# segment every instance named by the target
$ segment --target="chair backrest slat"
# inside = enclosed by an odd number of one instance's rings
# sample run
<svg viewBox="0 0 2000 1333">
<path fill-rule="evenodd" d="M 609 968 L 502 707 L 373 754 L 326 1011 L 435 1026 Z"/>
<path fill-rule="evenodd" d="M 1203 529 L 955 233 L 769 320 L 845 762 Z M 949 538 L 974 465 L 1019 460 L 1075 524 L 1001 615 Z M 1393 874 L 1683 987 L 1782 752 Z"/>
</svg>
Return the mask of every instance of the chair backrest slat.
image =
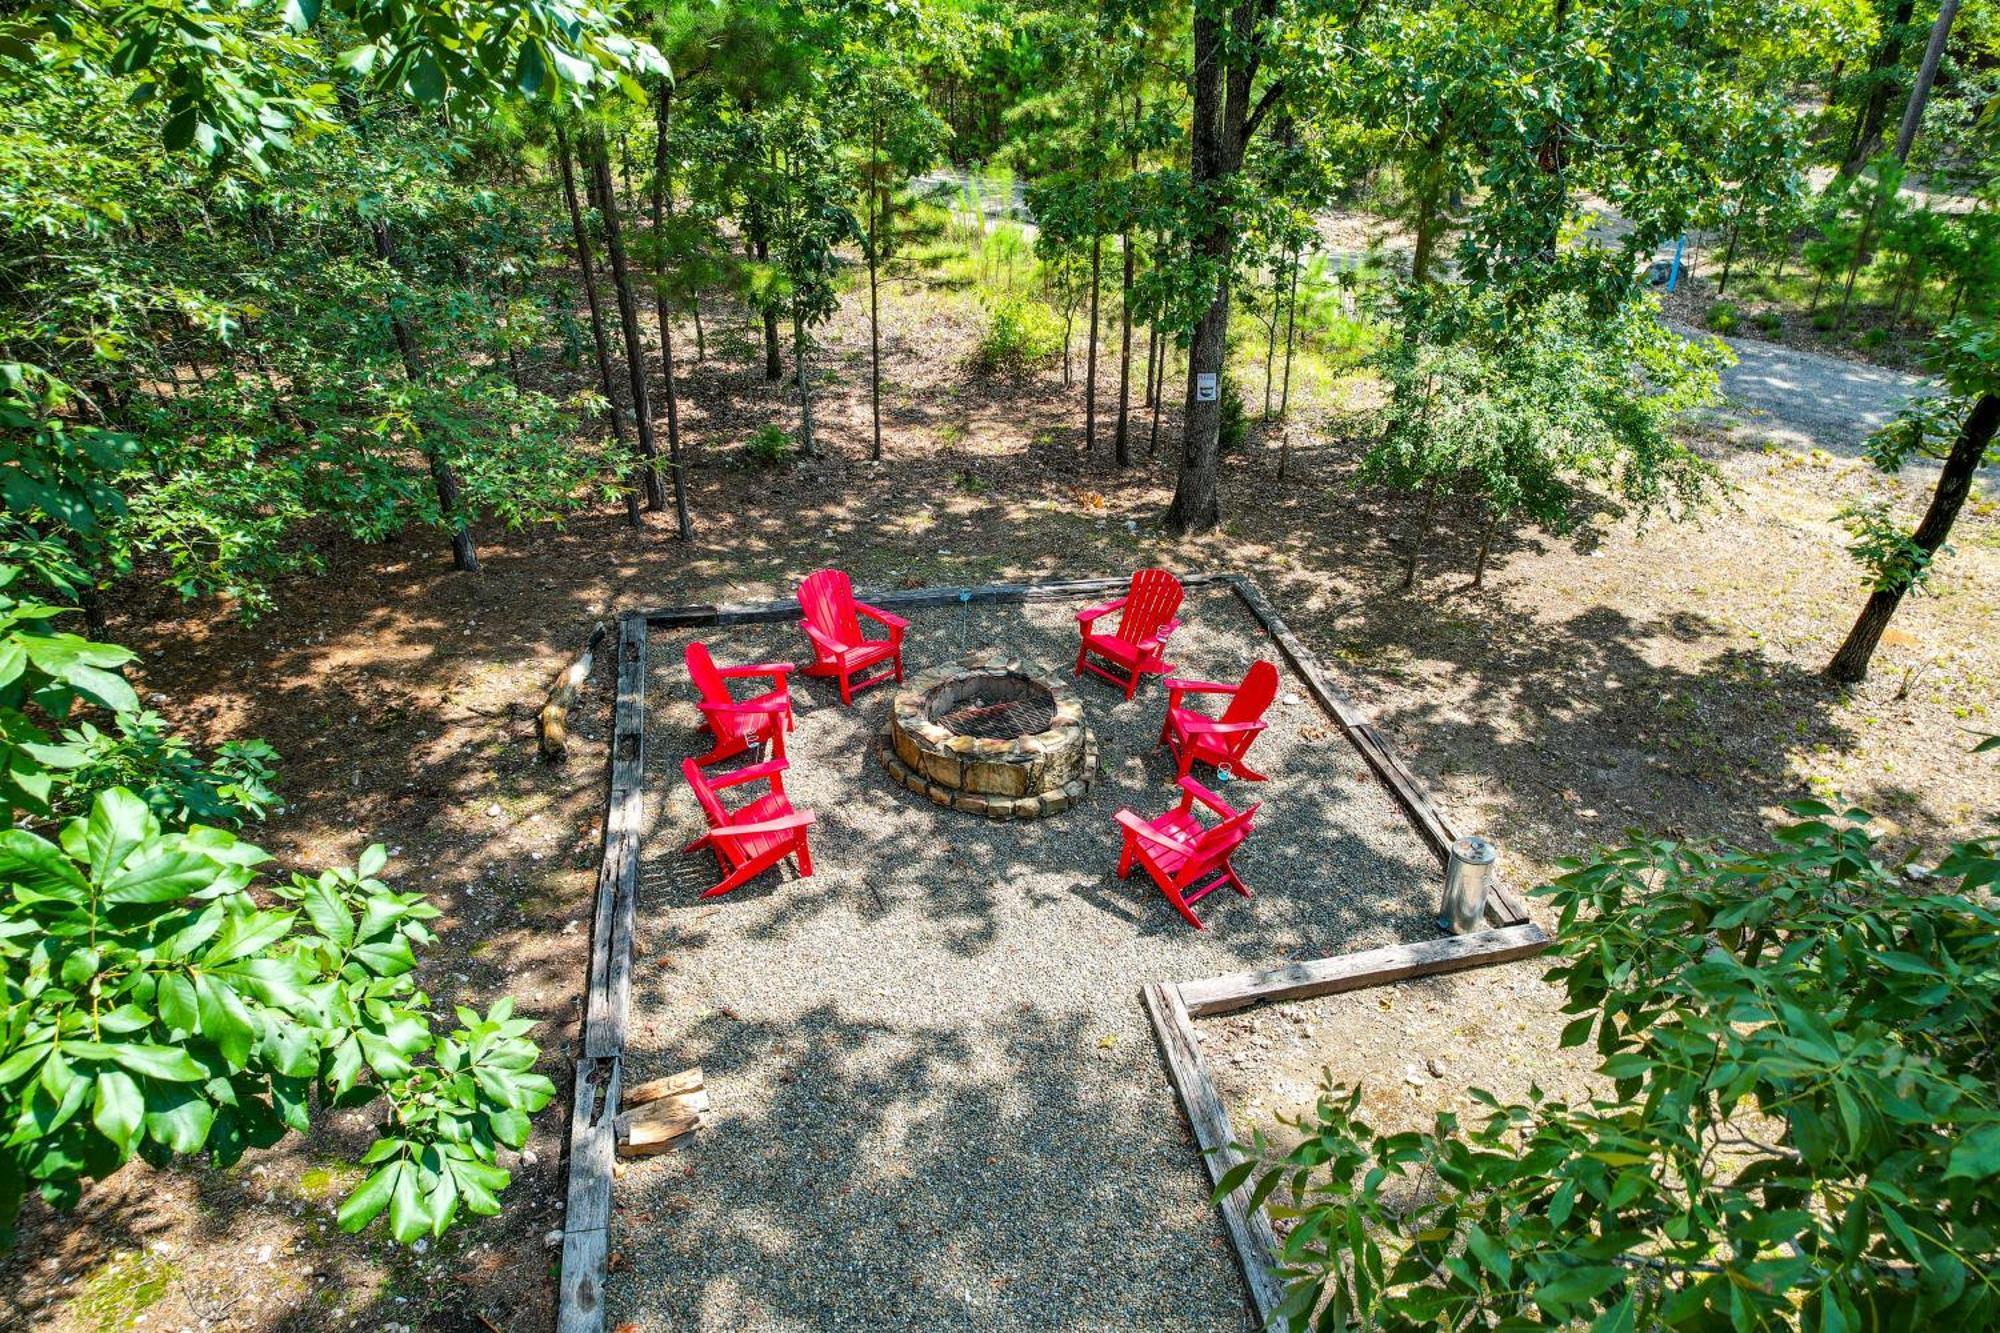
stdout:
<svg viewBox="0 0 2000 1333">
<path fill-rule="evenodd" d="M 1279 680 L 1277 669 L 1269 661 L 1259 660 L 1252 665 L 1219 720 L 1229 723 L 1249 722 L 1259 720 L 1276 696 Z"/>
<path fill-rule="evenodd" d="M 693 641 L 685 648 L 684 659 L 688 673 L 703 702 L 712 703 L 728 702 L 730 698 L 726 683 L 715 664 L 707 645 L 700 641 Z"/>
<path fill-rule="evenodd" d="M 706 821 L 711 828 L 725 827 L 728 822 L 728 813 L 708 781 L 704 772 L 692 757 L 682 762 L 683 775 L 701 807 Z"/>
<path fill-rule="evenodd" d="M 859 643 L 862 638 L 849 577 L 840 570 L 822 569 L 808 576 L 799 586 L 798 599 L 804 618 L 817 629 L 845 646 Z"/>
<path fill-rule="evenodd" d="M 1158 568 L 1141 570 L 1133 575 L 1116 635 L 1124 643 L 1138 643 L 1153 636 L 1179 610 L 1184 594 L 1181 585 L 1169 571 Z"/>
</svg>

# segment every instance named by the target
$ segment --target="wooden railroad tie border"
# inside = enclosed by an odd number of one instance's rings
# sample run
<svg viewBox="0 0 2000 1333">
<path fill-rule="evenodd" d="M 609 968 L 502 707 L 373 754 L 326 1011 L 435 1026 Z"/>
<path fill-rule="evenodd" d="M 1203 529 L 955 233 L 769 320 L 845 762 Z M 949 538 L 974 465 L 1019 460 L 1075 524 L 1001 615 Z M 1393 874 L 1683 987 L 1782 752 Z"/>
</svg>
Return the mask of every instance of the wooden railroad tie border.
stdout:
<svg viewBox="0 0 2000 1333">
<path fill-rule="evenodd" d="M 1351 699 L 1327 680 L 1317 660 L 1280 617 L 1253 578 L 1239 574 L 1228 579 L 1241 600 L 1266 629 L 1291 666 L 1396 799 L 1441 863 L 1448 861 L 1451 847 L 1461 835 L 1439 810 L 1420 781 Z M 1524 901 L 1496 877 L 1490 882 L 1485 915 L 1497 928 L 1518 925 L 1530 920 Z"/>
<path fill-rule="evenodd" d="M 608 1234 L 625 1037 L 629 1008 L 630 972 L 643 801 L 645 664 L 648 623 L 643 617 L 620 618 L 617 659 L 617 691 L 608 772 L 608 789 L 582 1037 L 582 1055 L 576 1064 L 569 1138 L 569 1159 L 557 1317 L 558 1333 L 601 1333 L 605 1325 L 603 1290 L 608 1260 Z"/>
<path fill-rule="evenodd" d="M 617 693 L 581 1055 L 576 1065 L 569 1138 L 569 1166 L 557 1317 L 558 1333 L 602 1333 L 612 1185 L 629 1004 L 644 778 L 644 695 L 648 630 L 787 622 L 799 618 L 798 603 L 790 599 L 757 603 L 671 606 L 624 613 L 618 619 Z M 1147 986 L 1144 997 L 1168 1067 L 1215 1179 L 1235 1163 L 1228 1122 L 1194 1037 L 1191 1018 L 1272 999 L 1298 998 L 1529 956 L 1549 944 L 1515 893 L 1495 881 L 1485 911 L 1498 930 L 1202 981 Z M 1201 571 L 1179 577 L 1184 588 L 1228 586 L 1258 621 L 1320 705 L 1390 791 L 1441 862 L 1458 836 L 1412 772 L 1351 700 L 1328 681 L 1313 654 L 1299 641 L 1249 575 Z M 913 610 L 962 604 L 1001 605 L 1091 597 L 1124 592 L 1130 578 L 869 591 L 863 599 L 886 608 Z M 1260 1313 L 1267 1320 L 1283 1290 L 1275 1275 L 1275 1237 L 1263 1216 L 1246 1213 L 1247 1188 L 1225 1200 L 1222 1208 Z"/>
<path fill-rule="evenodd" d="M 1195 1034 L 1193 1019 L 1269 1001 L 1289 1000 L 1372 987 L 1417 977 L 1471 969 L 1539 954 L 1553 942 L 1538 926 L 1529 923 L 1438 940 L 1407 944 L 1196 981 L 1150 983 L 1141 992 L 1172 1085 L 1184 1111 L 1211 1180 L 1218 1186 L 1226 1173 L 1244 1160 Z M 1266 1212 L 1247 1208 L 1255 1180 L 1247 1180 L 1217 1204 L 1261 1325 L 1268 1326 L 1284 1297 L 1277 1239 Z"/>
</svg>

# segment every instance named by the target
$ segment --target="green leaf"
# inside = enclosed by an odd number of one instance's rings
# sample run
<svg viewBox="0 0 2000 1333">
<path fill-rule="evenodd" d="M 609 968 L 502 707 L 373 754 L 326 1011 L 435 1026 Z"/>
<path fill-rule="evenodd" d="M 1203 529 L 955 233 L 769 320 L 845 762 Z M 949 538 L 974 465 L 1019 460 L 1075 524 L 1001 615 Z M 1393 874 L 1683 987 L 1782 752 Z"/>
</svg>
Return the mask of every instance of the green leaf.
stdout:
<svg viewBox="0 0 2000 1333">
<path fill-rule="evenodd" d="M 427 1209 L 421 1186 L 420 1172 L 413 1163 L 403 1163 L 404 1169 L 395 1177 L 391 1194 L 389 1227 L 392 1237 L 400 1243 L 409 1244 L 426 1235 L 431 1229 L 433 1220 Z"/>
<path fill-rule="evenodd" d="M 2000 1123 L 1987 1123 L 1967 1133 L 1949 1155 L 1945 1179 L 1966 1178 L 1983 1181 L 2000 1173 Z"/>
<path fill-rule="evenodd" d="M 207 974 L 196 973 L 195 988 L 202 1035 L 213 1042 L 232 1071 L 241 1071 L 245 1066 L 251 1049 L 260 1035 L 257 1021 L 230 985 Z"/>
<path fill-rule="evenodd" d="M 418 102 L 435 103 L 443 99 L 446 89 L 446 83 L 443 71 L 431 55 L 426 53 L 418 55 L 412 63 L 408 80 L 409 91 Z M 395 1229 L 392 1217 L 392 1232 Z M 398 1234 L 399 1241 L 405 1238 Z"/>
<path fill-rule="evenodd" d="M 406 1169 L 414 1171 L 407 1162 L 397 1161 L 384 1166 L 370 1176 L 343 1201 L 336 1214 L 338 1225 L 346 1232 L 359 1232 L 387 1207 Z"/>
<path fill-rule="evenodd" d="M 96 1099 L 93 1114 L 93 1124 L 124 1153 L 130 1153 L 134 1148 L 143 1125 L 145 1110 L 144 1098 L 136 1081 L 122 1070 L 113 1069 L 100 1072 L 96 1082 Z"/>
<path fill-rule="evenodd" d="M 186 974 L 170 973 L 160 977 L 156 994 L 160 1017 L 172 1030 L 191 1035 L 199 1030 L 198 1002 L 195 986 Z"/>
<path fill-rule="evenodd" d="M 214 1108 L 196 1092 L 184 1086 L 151 1089 L 146 1096 L 147 1111 L 145 1121 L 148 1136 L 175 1153 L 186 1155 L 198 1152 L 206 1142 L 215 1119 Z"/>
<path fill-rule="evenodd" d="M 99 792 L 84 828 L 84 840 L 92 879 L 100 883 L 108 881 L 132 850 L 143 842 L 158 836 L 159 827 L 146 804 L 129 790 L 121 787 Z M 140 898 L 132 901 L 157 901 Z"/>
<path fill-rule="evenodd" d="M 320 934 L 344 950 L 352 946 L 355 936 L 354 920 L 334 885 L 328 882 L 329 876 L 307 883 L 303 897 L 303 904 L 306 914 Z"/>
<path fill-rule="evenodd" d="M 123 1067 L 142 1076 L 174 1082 L 193 1082 L 207 1079 L 210 1075 L 183 1050 L 147 1044 L 117 1043 L 111 1046 L 112 1058 Z"/>
<path fill-rule="evenodd" d="M 17 898 L 25 891 L 34 897 L 49 898 L 80 904 L 89 901 L 89 883 L 68 856 L 57 846 L 25 830 L 9 829 L 0 832 L 0 880 L 14 886 Z"/>
<path fill-rule="evenodd" d="M 108 902 L 125 904 L 170 902 L 189 897 L 211 886 L 219 877 L 220 869 L 209 859 L 173 843 L 163 841 L 138 848 L 128 853 L 119 872 L 103 880 L 103 897 Z"/>
<path fill-rule="evenodd" d="M 202 960 L 205 967 L 216 968 L 238 959 L 262 952 L 290 932 L 295 918 L 294 914 L 260 910 L 227 918 L 218 936 Z"/>
</svg>

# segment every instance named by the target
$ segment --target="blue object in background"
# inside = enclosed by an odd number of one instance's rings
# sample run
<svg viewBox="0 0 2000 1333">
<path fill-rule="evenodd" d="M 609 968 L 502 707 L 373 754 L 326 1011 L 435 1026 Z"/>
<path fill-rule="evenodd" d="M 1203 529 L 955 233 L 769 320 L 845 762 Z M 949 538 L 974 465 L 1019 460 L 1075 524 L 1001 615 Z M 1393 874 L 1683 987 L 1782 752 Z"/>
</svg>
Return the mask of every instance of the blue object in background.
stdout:
<svg viewBox="0 0 2000 1333">
<path fill-rule="evenodd" d="M 1684 233 L 1677 240 L 1671 268 L 1666 286 L 1666 290 L 1671 293 L 1676 290 L 1678 278 L 1681 271 L 1683 248 L 1685 244 L 1686 237 Z"/>
</svg>

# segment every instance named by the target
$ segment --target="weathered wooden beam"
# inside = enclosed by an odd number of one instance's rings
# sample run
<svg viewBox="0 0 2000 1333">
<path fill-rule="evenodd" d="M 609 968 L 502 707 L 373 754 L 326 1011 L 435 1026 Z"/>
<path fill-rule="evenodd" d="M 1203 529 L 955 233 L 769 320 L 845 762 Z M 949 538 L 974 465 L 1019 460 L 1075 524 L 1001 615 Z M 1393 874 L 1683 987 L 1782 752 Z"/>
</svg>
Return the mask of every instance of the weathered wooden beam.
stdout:
<svg viewBox="0 0 2000 1333">
<path fill-rule="evenodd" d="M 1262 1002 L 1299 999 L 1367 988 L 1421 976 L 1466 970 L 1532 956 L 1546 950 L 1553 940 L 1533 923 L 1265 968 L 1179 983 L 1179 994 L 1191 1017 L 1202 1017 L 1241 1009 Z"/>
<path fill-rule="evenodd" d="M 605 1324 L 603 1299 L 622 1066 L 629 1001 L 631 957 L 643 796 L 646 620 L 628 615 L 619 621 L 617 688 L 608 776 L 607 810 L 594 913 L 582 1044 L 584 1053 L 577 1066 L 570 1125 L 568 1180 L 558 1306 L 558 1333 L 602 1333 Z"/>
<path fill-rule="evenodd" d="M 1441 863 L 1448 861 L 1451 847 L 1461 833 L 1437 807 L 1426 788 L 1356 704 L 1327 678 L 1317 659 L 1282 619 L 1254 579 L 1238 574 L 1229 579 L 1240 599 L 1270 634 L 1291 667 L 1406 812 L 1414 827 Z M 1489 885 L 1486 914 L 1496 927 L 1508 927 L 1530 920 L 1524 901 L 1496 877 Z"/>
<path fill-rule="evenodd" d="M 1142 993 L 1169 1076 L 1181 1102 L 1212 1181 L 1219 1185 L 1223 1176 L 1243 1158 L 1236 1150 L 1228 1116 L 1200 1053 L 1188 1013 L 1173 982 L 1149 983 Z M 1223 1198 L 1219 1206 L 1261 1325 L 1268 1323 L 1282 1301 L 1285 1289 L 1277 1273 L 1277 1240 L 1266 1212 L 1248 1208 L 1251 1185 L 1248 1181 Z"/>
<path fill-rule="evenodd" d="M 994 605 L 1088 597 L 1123 592 L 1131 580 L 1127 577 L 908 589 L 858 589 L 857 599 L 887 609 L 906 610 L 953 606 L 962 603 Z M 664 607 L 634 613 L 656 628 L 694 628 L 723 625 L 784 622 L 798 618 L 799 608 L 793 598 L 765 602 L 709 605 L 698 604 Z M 1236 576 L 1225 572 L 1201 572 L 1178 576 L 1184 588 L 1230 584 Z"/>
<path fill-rule="evenodd" d="M 608 1265 L 608 1231 L 599 1228 L 585 1231 L 566 1230 L 562 1248 L 557 1333 L 602 1333 L 606 1326 L 603 1285 Z"/>
<path fill-rule="evenodd" d="M 607 634 L 604 624 L 599 622 L 593 626 L 585 646 L 554 680 L 539 716 L 539 749 L 544 760 L 558 763 L 568 756 L 568 713 L 591 672 L 596 651 Z"/>
</svg>

